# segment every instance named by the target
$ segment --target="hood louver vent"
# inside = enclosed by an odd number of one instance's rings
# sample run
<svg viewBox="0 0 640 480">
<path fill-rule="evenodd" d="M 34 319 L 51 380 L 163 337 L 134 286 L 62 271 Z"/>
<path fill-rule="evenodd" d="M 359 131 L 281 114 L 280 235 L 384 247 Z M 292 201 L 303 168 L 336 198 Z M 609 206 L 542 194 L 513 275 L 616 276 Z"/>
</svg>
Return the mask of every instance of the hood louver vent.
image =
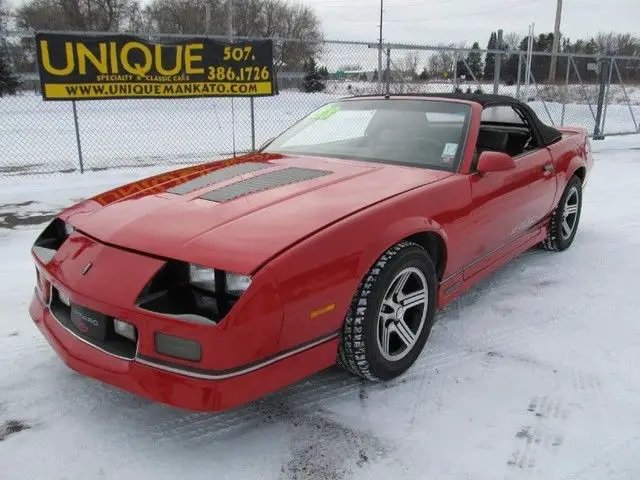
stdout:
<svg viewBox="0 0 640 480">
<path fill-rule="evenodd" d="M 232 179 L 237 176 L 267 168 L 274 167 L 274 164 L 253 162 L 244 162 L 217 170 L 167 190 L 168 193 L 183 195 L 216 183 Z"/>
<path fill-rule="evenodd" d="M 232 200 L 242 196 L 267 190 L 277 187 L 296 183 L 321 177 L 333 173 L 329 171 L 294 167 L 287 168 L 267 173 L 228 185 L 219 189 L 208 192 L 200 197 L 200 198 L 216 202 L 224 202 Z"/>
</svg>

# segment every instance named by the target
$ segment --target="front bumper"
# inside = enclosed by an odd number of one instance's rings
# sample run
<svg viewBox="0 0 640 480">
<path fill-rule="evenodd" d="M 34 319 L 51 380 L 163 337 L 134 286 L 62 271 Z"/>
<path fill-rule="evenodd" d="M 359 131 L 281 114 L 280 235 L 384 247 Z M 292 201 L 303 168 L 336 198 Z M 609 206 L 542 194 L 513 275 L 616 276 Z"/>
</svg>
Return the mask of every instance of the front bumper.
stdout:
<svg viewBox="0 0 640 480">
<path fill-rule="evenodd" d="M 247 403 L 302 379 L 335 363 L 337 344 L 337 335 L 330 335 L 295 351 L 271 359 L 217 379 L 209 379 L 207 373 L 189 372 L 179 373 L 161 365 L 152 366 L 137 355 L 132 359 L 121 358 L 99 349 L 65 327 L 54 317 L 35 291 L 28 311 L 34 322 L 63 361 L 71 368 L 79 373 L 154 401 L 189 410 L 206 411 L 216 411 L 230 409 Z"/>
</svg>

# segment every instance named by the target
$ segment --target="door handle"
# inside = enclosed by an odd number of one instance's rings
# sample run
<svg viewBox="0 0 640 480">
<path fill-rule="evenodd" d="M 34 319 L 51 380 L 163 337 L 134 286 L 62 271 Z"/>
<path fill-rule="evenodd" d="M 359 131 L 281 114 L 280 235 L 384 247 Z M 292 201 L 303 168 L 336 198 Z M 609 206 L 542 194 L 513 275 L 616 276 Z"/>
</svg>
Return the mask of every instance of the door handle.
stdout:
<svg viewBox="0 0 640 480">
<path fill-rule="evenodd" d="M 554 166 L 552 163 L 548 163 L 543 166 L 543 170 L 545 174 L 549 174 L 554 172 Z"/>
</svg>

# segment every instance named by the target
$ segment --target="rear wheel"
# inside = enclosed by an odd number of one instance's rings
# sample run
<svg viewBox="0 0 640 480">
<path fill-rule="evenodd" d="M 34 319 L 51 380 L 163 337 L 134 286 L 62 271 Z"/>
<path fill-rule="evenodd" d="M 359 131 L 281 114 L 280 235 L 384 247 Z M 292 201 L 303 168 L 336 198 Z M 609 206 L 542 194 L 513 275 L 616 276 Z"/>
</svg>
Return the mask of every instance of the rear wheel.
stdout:
<svg viewBox="0 0 640 480">
<path fill-rule="evenodd" d="M 369 271 L 360 285 L 353 299 L 341 332 L 338 360 L 341 365 L 353 374 L 372 380 L 387 380 L 403 374 L 416 360 L 423 348 L 431 329 L 435 312 L 437 278 L 434 265 L 426 250 L 413 242 L 403 241 L 387 250 Z"/>
<path fill-rule="evenodd" d="M 577 176 L 573 176 L 568 183 L 555 211 L 551 215 L 547 237 L 541 242 L 541 247 L 547 250 L 560 251 L 567 249 L 573 242 L 578 228 L 582 205 L 582 182 Z"/>
</svg>

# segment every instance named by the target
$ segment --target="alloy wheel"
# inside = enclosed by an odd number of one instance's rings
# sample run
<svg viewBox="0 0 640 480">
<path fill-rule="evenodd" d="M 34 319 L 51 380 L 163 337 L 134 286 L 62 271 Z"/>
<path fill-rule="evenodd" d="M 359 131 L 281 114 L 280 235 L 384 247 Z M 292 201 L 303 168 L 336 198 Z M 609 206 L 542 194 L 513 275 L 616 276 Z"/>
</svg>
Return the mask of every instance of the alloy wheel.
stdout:
<svg viewBox="0 0 640 480">
<path fill-rule="evenodd" d="M 381 354 L 386 360 L 394 362 L 402 359 L 410 352 L 417 341 L 425 325 L 428 303 L 428 283 L 423 272 L 416 267 L 407 267 L 399 272 L 394 278 L 384 296 L 378 317 L 378 328 L 377 343 Z"/>
<path fill-rule="evenodd" d="M 567 195 L 563 206 L 561 228 L 561 235 L 564 240 L 570 238 L 575 228 L 577 223 L 580 198 L 578 190 L 574 185 L 569 191 Z"/>
</svg>

